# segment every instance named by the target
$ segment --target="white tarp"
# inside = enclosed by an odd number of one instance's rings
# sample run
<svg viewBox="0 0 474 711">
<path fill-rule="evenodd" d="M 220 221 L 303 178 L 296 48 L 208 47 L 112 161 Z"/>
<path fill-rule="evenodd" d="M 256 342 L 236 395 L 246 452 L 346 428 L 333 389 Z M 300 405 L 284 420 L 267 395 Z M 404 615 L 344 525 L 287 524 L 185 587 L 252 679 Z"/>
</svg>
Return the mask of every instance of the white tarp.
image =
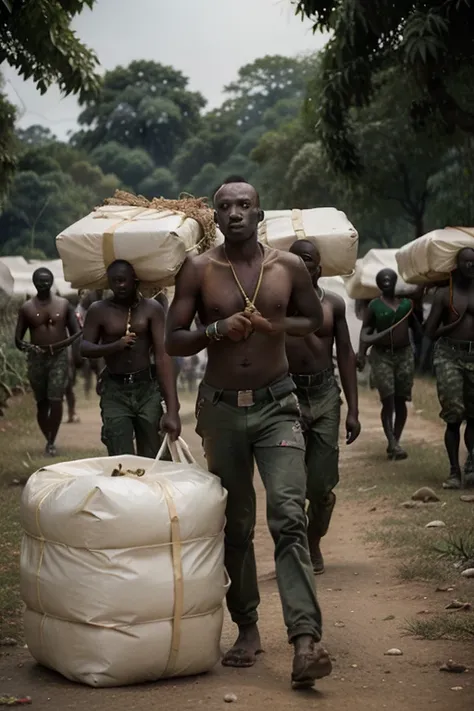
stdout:
<svg viewBox="0 0 474 711">
<path fill-rule="evenodd" d="M 107 287 L 106 267 L 116 259 L 124 259 L 133 265 L 143 288 L 171 285 L 187 254 L 191 254 L 202 237 L 202 229 L 197 221 L 177 212 L 127 206 L 108 205 L 97 209 L 60 233 L 56 239 L 57 248 L 63 263 L 65 276 L 75 288 L 103 288 Z"/>
<path fill-rule="evenodd" d="M 366 300 L 378 297 L 380 293 L 376 283 L 377 274 L 383 269 L 390 268 L 398 274 L 396 290 L 397 295 L 407 295 L 415 291 L 417 287 L 408 284 L 400 277 L 396 257 L 397 249 L 372 249 L 362 258 L 357 260 L 354 273 L 345 278 L 345 283 L 349 296 L 354 299 L 359 299 Z"/>
<path fill-rule="evenodd" d="M 8 265 L 0 261 L 0 296 L 5 297 L 9 297 L 13 294 L 14 288 L 14 280 Z"/>
<path fill-rule="evenodd" d="M 53 274 L 54 279 L 53 292 L 57 293 L 62 296 L 68 296 L 76 292 L 64 278 L 62 263 L 60 259 L 50 261 L 42 260 L 33 260 L 30 262 L 26 261 L 22 256 L 8 256 L 4 257 L 0 257 L 0 263 L 6 266 L 9 270 L 13 279 L 13 294 L 17 296 L 33 296 L 37 293 L 32 281 L 32 277 L 35 270 L 40 267 L 47 267 Z"/>
<path fill-rule="evenodd" d="M 396 256 L 399 272 L 407 282 L 414 284 L 423 284 L 431 282 L 442 281 L 448 279 L 450 274 L 456 267 L 456 258 L 459 251 L 465 248 L 474 248 L 474 228 L 460 228 L 446 227 L 448 228 L 433 231 L 405 245 L 398 251 Z"/>
<path fill-rule="evenodd" d="M 358 241 L 358 233 L 345 214 L 335 208 L 316 208 L 301 210 L 266 211 L 264 220 L 259 226 L 258 233 L 260 242 L 287 252 L 296 239 L 307 239 L 316 245 L 321 255 L 322 276 L 332 276 L 350 274 L 354 269 L 357 257 Z"/>
<path fill-rule="evenodd" d="M 175 461 L 165 462 L 127 455 L 82 460 L 43 467 L 29 478 L 21 499 L 21 521 L 24 533 L 21 550 L 20 573 L 21 596 L 26 606 L 24 630 L 29 651 L 38 662 L 57 671 L 69 679 L 97 687 L 114 686 L 154 681 L 166 677 L 198 674 L 210 670 L 219 660 L 224 598 L 229 583 L 224 566 L 224 526 L 227 494 L 217 477 L 203 470 L 192 458 L 185 444 L 170 447 Z M 127 473 L 123 476 L 111 476 L 120 464 Z"/>
</svg>

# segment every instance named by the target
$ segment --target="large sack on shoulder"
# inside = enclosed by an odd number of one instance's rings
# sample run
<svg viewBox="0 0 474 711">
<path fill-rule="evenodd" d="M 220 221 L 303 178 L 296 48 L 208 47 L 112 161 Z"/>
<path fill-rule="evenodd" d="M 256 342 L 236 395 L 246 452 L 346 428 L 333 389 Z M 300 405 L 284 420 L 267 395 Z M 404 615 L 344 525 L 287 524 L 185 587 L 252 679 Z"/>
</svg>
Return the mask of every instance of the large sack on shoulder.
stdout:
<svg viewBox="0 0 474 711">
<path fill-rule="evenodd" d="M 172 284 L 187 255 L 203 251 L 212 245 L 216 235 L 213 212 L 202 200 L 191 198 L 176 200 L 155 199 L 151 201 L 118 191 L 115 198 L 107 200 L 105 205 L 97 208 L 88 215 L 61 232 L 56 238 L 56 245 L 64 267 L 64 277 L 75 288 L 99 289 L 107 287 L 106 269 L 116 259 L 124 259 L 134 266 L 143 291 L 156 291 L 161 287 Z"/>
<path fill-rule="evenodd" d="M 376 283 L 377 274 L 382 270 L 386 268 L 390 268 L 398 274 L 398 268 L 396 256 L 398 250 L 394 249 L 372 249 L 362 258 L 357 260 L 354 273 L 344 279 L 347 291 L 351 298 L 359 300 L 369 300 L 377 297 L 381 294 Z M 396 290 L 396 294 L 400 296 L 408 296 L 416 291 L 416 287 L 408 284 L 398 275 Z"/>
<path fill-rule="evenodd" d="M 258 232 L 260 242 L 287 252 L 296 239 L 307 239 L 316 245 L 321 255 L 322 276 L 333 276 L 349 274 L 353 271 L 357 259 L 358 239 L 358 233 L 344 213 L 334 208 L 313 208 L 315 209 L 298 210 L 266 211 L 264 220 L 260 223 Z"/>
<path fill-rule="evenodd" d="M 29 479 L 22 496 L 21 521 L 24 533 L 21 551 L 21 593 L 25 608 L 25 638 L 30 652 L 39 663 L 57 671 L 69 679 L 96 687 L 113 686 L 154 681 L 160 678 L 197 674 L 209 671 L 219 660 L 224 598 L 228 585 L 224 564 L 224 534 L 226 494 L 218 478 L 202 469 L 193 459 L 184 443 L 171 446 L 173 463 L 127 455 L 66 462 L 42 468 Z"/>
<path fill-rule="evenodd" d="M 449 278 L 450 274 L 456 267 L 456 258 L 459 251 L 465 248 L 474 248 L 474 228 L 447 227 L 443 229 L 433 231 L 404 245 L 397 253 L 396 257 L 400 273 L 406 282 L 413 284 L 422 284 L 443 281 Z"/>
</svg>

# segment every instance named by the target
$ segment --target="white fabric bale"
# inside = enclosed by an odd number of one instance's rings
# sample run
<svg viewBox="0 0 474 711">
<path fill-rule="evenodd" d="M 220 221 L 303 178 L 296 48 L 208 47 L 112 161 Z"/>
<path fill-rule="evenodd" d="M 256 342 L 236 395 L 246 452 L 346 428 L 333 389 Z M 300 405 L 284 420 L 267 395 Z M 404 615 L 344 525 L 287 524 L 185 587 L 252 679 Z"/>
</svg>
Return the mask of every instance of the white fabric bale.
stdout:
<svg viewBox="0 0 474 711">
<path fill-rule="evenodd" d="M 13 293 L 14 289 L 14 279 L 10 270 L 8 266 L 0 260 L 0 296 L 6 297 L 10 297 Z"/>
<path fill-rule="evenodd" d="M 258 232 L 260 242 L 287 252 L 296 239 L 306 239 L 315 244 L 321 254 L 322 276 L 333 276 L 349 274 L 353 271 L 357 257 L 358 241 L 358 233 L 344 213 L 334 208 L 316 208 L 301 210 L 266 211 L 264 220 L 260 223 Z"/>
<path fill-rule="evenodd" d="M 423 284 L 441 281 L 448 279 L 451 273 L 456 267 L 456 258 L 459 251 L 465 248 L 474 248 L 474 227 L 462 228 L 446 227 L 448 228 L 433 231 L 404 245 L 397 253 L 396 257 L 399 271 L 406 282 L 414 284 Z"/>
<path fill-rule="evenodd" d="M 129 455 L 96 458 L 58 464 L 42 468 L 29 479 L 22 496 L 21 519 L 24 532 L 21 553 L 21 594 L 26 607 L 25 636 L 29 649 L 37 661 L 72 680 L 95 686 L 116 686 L 208 671 L 219 659 L 224 597 L 228 584 L 224 563 L 224 534 L 226 494 L 218 478 L 200 468 L 185 449 L 178 447 L 180 461 L 164 462 Z M 145 475 L 110 476 L 120 463 L 125 470 L 145 469 Z"/>
<path fill-rule="evenodd" d="M 56 239 L 57 248 L 63 262 L 65 279 L 71 282 L 74 288 L 98 289 L 107 287 L 106 268 L 114 259 L 124 259 L 133 265 L 142 285 L 164 286 L 171 285 L 187 254 L 192 253 L 202 237 L 202 230 L 198 222 L 182 213 L 137 207 L 108 205 L 97 209 L 60 233 Z"/>
<path fill-rule="evenodd" d="M 416 287 L 408 284 L 404 281 L 398 272 L 398 266 L 396 257 L 397 249 L 372 249 L 362 258 L 357 260 L 353 275 L 344 278 L 348 294 L 351 298 L 365 300 L 376 298 L 380 295 L 380 291 L 377 286 L 376 282 L 377 274 L 382 270 L 386 268 L 392 269 L 398 274 L 398 278 L 396 286 L 396 294 L 400 296 L 408 296 L 416 291 Z"/>
</svg>

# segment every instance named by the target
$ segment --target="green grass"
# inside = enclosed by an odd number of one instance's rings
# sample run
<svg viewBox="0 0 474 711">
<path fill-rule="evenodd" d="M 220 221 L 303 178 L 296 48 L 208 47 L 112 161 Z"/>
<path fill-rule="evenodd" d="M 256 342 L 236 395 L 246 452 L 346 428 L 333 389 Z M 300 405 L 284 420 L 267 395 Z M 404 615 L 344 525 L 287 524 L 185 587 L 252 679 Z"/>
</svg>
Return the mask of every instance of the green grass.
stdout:
<svg viewBox="0 0 474 711">
<path fill-rule="evenodd" d="M 446 639 L 447 640 L 460 640 L 472 642 L 474 637 L 474 615 L 464 612 L 455 612 L 429 617 L 419 618 L 408 621 L 405 628 L 406 633 L 423 639 L 432 640 Z"/>
<path fill-rule="evenodd" d="M 365 451 L 357 456 L 357 465 L 344 480 L 343 496 L 369 504 L 382 514 L 381 518 L 377 515 L 365 529 L 366 543 L 380 547 L 392 558 L 399 578 L 406 582 L 415 581 L 429 583 L 432 589 L 438 585 L 454 586 L 453 598 L 474 603 L 472 581 L 461 577 L 457 564 L 474 565 L 474 505 L 460 501 L 460 492 L 441 490 L 441 484 L 446 477 L 446 456 L 441 429 L 439 443 L 408 445 L 409 459 L 395 463 L 387 460 L 382 436 L 369 439 Z M 442 637 L 457 639 L 472 635 L 474 628 L 474 612 L 446 613 L 424 619 L 415 619 L 406 624 L 410 633 L 430 639 Z M 420 486 L 428 486 L 434 489 L 441 501 L 409 509 L 401 507 Z M 417 404 L 423 402 L 427 411 L 437 415 L 437 402 L 433 384 L 429 380 L 418 383 Z M 434 520 L 441 520 L 447 525 L 443 528 L 426 528 L 426 524 Z"/>
</svg>

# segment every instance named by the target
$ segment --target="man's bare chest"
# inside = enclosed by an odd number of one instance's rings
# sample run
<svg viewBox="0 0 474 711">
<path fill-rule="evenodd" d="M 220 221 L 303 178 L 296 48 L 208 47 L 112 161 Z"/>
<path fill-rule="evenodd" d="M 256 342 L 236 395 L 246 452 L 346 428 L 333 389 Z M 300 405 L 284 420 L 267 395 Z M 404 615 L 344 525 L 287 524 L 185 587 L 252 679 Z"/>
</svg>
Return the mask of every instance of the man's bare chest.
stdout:
<svg viewBox="0 0 474 711">
<path fill-rule="evenodd" d="M 110 337 L 121 338 L 128 332 L 134 333 L 138 335 L 143 335 L 148 333 L 150 329 L 150 323 L 149 316 L 145 309 L 137 308 L 128 309 L 111 306 L 103 311 L 101 322 L 101 326 L 103 333 Z"/>
<path fill-rule="evenodd" d="M 35 300 L 31 300 L 28 305 L 26 311 L 27 318 L 30 328 L 39 328 L 43 326 L 51 327 L 58 326 L 65 326 L 67 315 L 67 307 L 63 304 L 54 301 L 46 305 L 37 303 Z"/>
<path fill-rule="evenodd" d="M 244 273 L 236 278 L 228 266 L 224 265 L 212 269 L 203 280 L 201 287 L 201 303 L 204 314 L 209 319 L 225 318 L 246 308 L 250 303 L 267 318 L 274 318 L 286 314 L 290 300 L 292 287 L 290 276 L 283 269 L 276 266 L 265 267 L 260 275 L 259 269 L 251 273 Z"/>
</svg>

